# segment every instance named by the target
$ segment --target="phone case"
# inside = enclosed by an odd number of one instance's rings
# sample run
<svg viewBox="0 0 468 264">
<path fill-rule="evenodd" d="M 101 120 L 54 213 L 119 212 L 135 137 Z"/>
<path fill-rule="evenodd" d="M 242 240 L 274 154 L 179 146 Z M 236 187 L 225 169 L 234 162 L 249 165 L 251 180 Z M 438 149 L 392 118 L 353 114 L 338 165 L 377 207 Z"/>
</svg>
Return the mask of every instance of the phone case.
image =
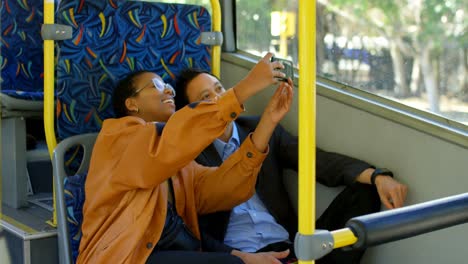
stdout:
<svg viewBox="0 0 468 264">
<path fill-rule="evenodd" d="M 287 76 L 284 78 L 276 78 L 281 81 L 287 82 L 288 77 L 289 78 L 293 79 L 294 75 L 294 67 L 292 61 L 290 61 L 285 59 L 281 59 L 274 57 L 272 57 L 271 61 L 278 61 L 282 63 L 284 67 L 284 69 L 280 69 L 280 71 L 284 73 Z"/>
</svg>

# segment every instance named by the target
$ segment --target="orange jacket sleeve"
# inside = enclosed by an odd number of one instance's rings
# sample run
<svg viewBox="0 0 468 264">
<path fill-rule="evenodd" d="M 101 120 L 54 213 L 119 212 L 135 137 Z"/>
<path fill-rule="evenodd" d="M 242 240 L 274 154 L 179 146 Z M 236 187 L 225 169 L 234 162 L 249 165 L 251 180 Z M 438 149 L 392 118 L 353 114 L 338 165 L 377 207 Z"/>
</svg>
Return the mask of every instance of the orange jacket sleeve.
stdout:
<svg viewBox="0 0 468 264">
<path fill-rule="evenodd" d="M 254 145 L 249 135 L 237 151 L 224 161 L 220 167 L 204 167 L 198 164 L 194 167 L 196 171 L 195 174 L 194 184 L 195 188 L 194 192 L 196 205 L 198 214 L 203 214 L 232 209 L 235 206 L 247 200 L 254 194 L 257 175 L 268 152 L 264 153 L 259 152 Z"/>
<path fill-rule="evenodd" d="M 109 120 L 105 123 L 98 137 L 90 168 L 105 170 L 100 172 L 113 174 L 110 178 L 111 184 L 119 189 L 124 190 L 139 188 L 153 188 L 175 174 L 192 160 L 207 146 L 216 138 L 222 134 L 228 123 L 236 118 L 243 109 L 233 91 L 229 91 L 217 101 L 203 102 L 189 105 L 174 114 L 165 125 L 161 123 L 147 123 L 138 118 L 131 117 Z M 99 167 L 100 162 L 111 165 L 105 168 Z"/>
</svg>

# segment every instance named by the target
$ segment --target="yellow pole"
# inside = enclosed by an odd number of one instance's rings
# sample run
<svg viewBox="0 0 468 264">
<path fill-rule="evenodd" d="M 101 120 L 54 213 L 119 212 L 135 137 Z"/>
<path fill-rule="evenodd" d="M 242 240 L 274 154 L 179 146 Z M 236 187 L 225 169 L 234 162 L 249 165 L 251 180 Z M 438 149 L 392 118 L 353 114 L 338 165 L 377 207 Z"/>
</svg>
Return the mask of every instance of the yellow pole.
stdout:
<svg viewBox="0 0 468 264">
<path fill-rule="evenodd" d="M 218 0 L 211 0 L 212 13 L 212 31 L 217 32 L 221 32 L 221 10 L 220 5 Z M 221 46 L 216 45 L 212 47 L 212 73 L 219 78 L 220 78 L 220 66 Z"/>
<path fill-rule="evenodd" d="M 315 230 L 315 151 L 316 147 L 315 140 L 315 125 L 316 121 L 315 114 L 315 76 L 316 72 L 315 65 L 315 52 L 316 46 L 315 31 L 316 27 L 315 20 L 315 1 L 305 0 L 299 0 L 299 30 L 298 34 L 299 44 L 299 141 L 299 233 L 303 235 L 312 235 Z M 299 264 L 314 263 L 314 261 L 305 261 L 299 260 Z"/>
<path fill-rule="evenodd" d="M 54 67 L 54 40 L 44 40 L 44 113 L 44 124 L 46 140 L 50 156 L 52 160 L 53 151 L 57 144 L 55 136 L 54 123 Z M 54 0 L 44 0 L 44 24 L 54 24 Z M 54 210 L 52 222 L 48 221 L 52 226 L 56 226 L 56 212 L 55 189 L 53 187 Z"/>
</svg>

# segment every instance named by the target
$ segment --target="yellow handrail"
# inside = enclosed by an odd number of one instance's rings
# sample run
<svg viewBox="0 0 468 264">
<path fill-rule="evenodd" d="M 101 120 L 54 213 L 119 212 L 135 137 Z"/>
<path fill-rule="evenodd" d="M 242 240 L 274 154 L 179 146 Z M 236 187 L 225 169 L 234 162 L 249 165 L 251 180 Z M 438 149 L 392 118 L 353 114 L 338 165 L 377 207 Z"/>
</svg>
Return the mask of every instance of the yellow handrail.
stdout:
<svg viewBox="0 0 468 264">
<path fill-rule="evenodd" d="M 212 31 L 216 32 L 220 32 L 221 30 L 221 10 L 220 5 L 218 0 L 211 0 L 212 13 Z M 219 78 L 220 78 L 220 68 L 221 46 L 215 45 L 212 48 L 212 73 Z"/>
<path fill-rule="evenodd" d="M 299 48 L 299 139 L 299 233 L 303 235 L 313 235 L 315 227 L 315 151 L 316 146 L 315 139 L 315 126 L 316 122 L 315 111 L 315 75 L 316 71 L 315 64 L 316 53 L 315 22 L 316 15 L 315 8 L 315 1 L 305 0 L 299 0 L 299 31 L 298 29 Z M 314 261 L 307 261 L 299 260 L 299 263 L 314 263 Z"/>
<path fill-rule="evenodd" d="M 44 40 L 44 111 L 44 115 L 43 113 L 45 134 L 49 154 L 52 160 L 53 152 L 57 144 L 55 135 L 54 122 L 54 78 L 55 80 L 54 71 L 55 67 L 54 62 L 54 40 Z M 54 0 L 44 0 L 44 24 L 54 24 Z M 57 222 L 56 211 L 55 186 L 53 187 L 53 204 L 54 210 L 52 222 L 48 221 L 49 224 L 55 227 Z"/>
<path fill-rule="evenodd" d="M 352 229 L 346 228 L 342 228 L 344 229 L 334 230 L 336 231 L 331 231 L 331 234 L 333 238 L 334 244 L 334 249 L 352 245 L 357 242 L 357 238 L 351 230 Z"/>
</svg>

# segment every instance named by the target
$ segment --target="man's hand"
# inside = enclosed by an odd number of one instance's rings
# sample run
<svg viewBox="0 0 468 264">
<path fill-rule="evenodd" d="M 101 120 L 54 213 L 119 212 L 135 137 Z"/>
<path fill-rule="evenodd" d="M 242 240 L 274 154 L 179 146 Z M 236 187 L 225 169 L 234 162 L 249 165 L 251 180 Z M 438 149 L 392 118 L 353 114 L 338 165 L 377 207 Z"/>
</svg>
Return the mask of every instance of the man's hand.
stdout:
<svg viewBox="0 0 468 264">
<path fill-rule="evenodd" d="M 290 251 L 288 250 L 283 251 L 279 252 L 271 252 L 251 253 L 243 252 L 236 250 L 234 250 L 230 253 L 242 259 L 242 261 L 246 264 L 279 264 L 283 263 L 278 259 L 282 259 L 285 258 L 289 255 Z"/>
<path fill-rule="evenodd" d="M 281 82 L 274 94 L 271 98 L 269 102 L 264 111 L 264 116 L 268 118 L 272 122 L 276 125 L 280 122 L 282 118 L 286 115 L 289 110 L 292 103 L 293 95 L 293 81 L 289 78 L 287 83 Z"/>
<path fill-rule="evenodd" d="M 384 204 L 386 208 L 391 209 L 398 208 L 403 206 L 406 199 L 408 189 L 406 185 L 400 183 L 391 177 L 384 175 L 380 175 L 375 178 L 375 184 L 382 203 Z"/>
<path fill-rule="evenodd" d="M 292 103 L 293 94 L 292 85 L 292 81 L 289 79 L 288 83 L 282 83 L 277 89 L 267 105 L 263 114 L 252 136 L 252 141 L 257 149 L 262 152 L 266 151 L 268 143 L 275 128 L 278 123 L 286 114 L 289 110 Z"/>
</svg>

